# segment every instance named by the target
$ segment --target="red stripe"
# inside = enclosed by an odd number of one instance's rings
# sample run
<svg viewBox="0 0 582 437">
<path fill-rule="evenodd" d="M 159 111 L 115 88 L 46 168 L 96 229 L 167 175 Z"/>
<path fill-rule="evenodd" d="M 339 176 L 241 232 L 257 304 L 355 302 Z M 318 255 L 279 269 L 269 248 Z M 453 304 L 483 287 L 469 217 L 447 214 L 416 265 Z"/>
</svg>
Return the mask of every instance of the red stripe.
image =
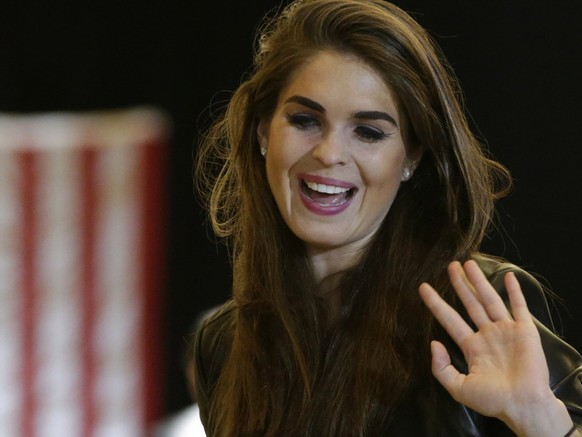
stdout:
<svg viewBox="0 0 582 437">
<path fill-rule="evenodd" d="M 82 368 L 81 372 L 82 390 L 82 437 L 89 437 L 93 434 L 96 422 L 95 388 L 96 368 L 96 362 L 94 346 L 94 332 L 96 320 L 96 295 L 95 291 L 96 265 L 95 255 L 96 239 L 96 212 L 97 206 L 96 197 L 97 193 L 96 170 L 97 150 L 91 146 L 87 146 L 80 151 L 81 177 L 80 185 L 81 205 L 81 287 L 81 341 L 80 348 Z"/>
<path fill-rule="evenodd" d="M 160 142 L 145 145 L 141 152 L 140 177 L 140 187 L 143 187 L 141 207 L 141 229 L 139 254 L 141 254 L 140 264 L 141 272 L 138 290 L 142 290 L 144 302 L 141 326 L 142 373 L 143 379 L 141 386 L 144 409 L 144 427 L 148 427 L 159 418 L 162 409 L 161 377 L 163 364 L 161 358 L 161 319 L 163 311 L 161 296 L 164 276 L 162 269 L 164 254 L 164 224 L 163 213 L 165 209 L 165 187 L 166 147 Z"/>
<path fill-rule="evenodd" d="M 36 405 L 35 386 L 37 369 L 35 331 L 37 312 L 37 303 L 38 285 L 36 273 L 36 259 L 37 255 L 36 240 L 37 227 L 35 209 L 37 205 L 37 169 L 36 165 L 37 155 L 32 151 L 25 151 L 19 154 L 22 173 L 21 193 L 22 219 L 22 295 L 22 383 L 23 391 L 21 425 L 22 437 L 33 437 L 35 432 L 34 422 Z"/>
</svg>

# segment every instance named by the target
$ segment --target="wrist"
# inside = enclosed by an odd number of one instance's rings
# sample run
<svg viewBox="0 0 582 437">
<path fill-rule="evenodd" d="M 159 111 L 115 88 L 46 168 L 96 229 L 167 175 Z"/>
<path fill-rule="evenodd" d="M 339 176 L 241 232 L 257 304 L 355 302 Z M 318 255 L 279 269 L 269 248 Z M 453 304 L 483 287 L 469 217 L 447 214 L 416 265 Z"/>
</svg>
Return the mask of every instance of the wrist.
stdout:
<svg viewBox="0 0 582 437">
<path fill-rule="evenodd" d="M 566 437 L 572 430 L 573 422 L 563 402 L 556 398 L 553 395 L 549 398 L 528 404 L 526 407 L 516 408 L 514 413 L 505 422 L 518 436 L 529 437 Z M 576 430 L 571 435 L 572 437 L 576 435 Z"/>
</svg>

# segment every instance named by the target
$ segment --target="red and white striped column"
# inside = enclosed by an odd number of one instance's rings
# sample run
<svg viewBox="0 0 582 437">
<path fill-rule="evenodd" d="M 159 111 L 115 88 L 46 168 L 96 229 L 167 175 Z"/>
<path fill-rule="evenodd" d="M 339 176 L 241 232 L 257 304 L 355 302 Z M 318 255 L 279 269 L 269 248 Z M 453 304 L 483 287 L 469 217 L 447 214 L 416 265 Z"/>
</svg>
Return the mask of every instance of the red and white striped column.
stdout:
<svg viewBox="0 0 582 437">
<path fill-rule="evenodd" d="M 0 388 L 0 432 L 1 436 L 142 437 L 159 412 L 160 388 L 160 332 L 163 255 L 164 175 L 169 124 L 163 115 L 151 109 L 137 109 L 86 114 L 0 115 Z"/>
</svg>

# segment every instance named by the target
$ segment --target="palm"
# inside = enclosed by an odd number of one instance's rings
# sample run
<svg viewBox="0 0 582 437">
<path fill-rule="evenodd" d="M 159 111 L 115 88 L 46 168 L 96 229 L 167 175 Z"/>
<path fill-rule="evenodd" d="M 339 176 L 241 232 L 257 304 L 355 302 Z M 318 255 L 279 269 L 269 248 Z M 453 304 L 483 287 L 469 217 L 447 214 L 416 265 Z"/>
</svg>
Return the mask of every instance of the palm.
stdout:
<svg viewBox="0 0 582 437">
<path fill-rule="evenodd" d="M 533 323 L 504 321 L 498 321 L 485 326 L 475 333 L 466 338 L 461 347 L 468 365 L 468 374 L 455 376 L 457 387 L 455 397 L 462 403 L 488 416 L 501 417 L 511 406 L 524 401 L 514 397 L 532 398 L 530 393 L 548 388 L 548 372 L 537 330 Z M 442 354 L 438 359 L 447 358 Z M 440 366 L 441 371 L 445 368 Z"/>
</svg>

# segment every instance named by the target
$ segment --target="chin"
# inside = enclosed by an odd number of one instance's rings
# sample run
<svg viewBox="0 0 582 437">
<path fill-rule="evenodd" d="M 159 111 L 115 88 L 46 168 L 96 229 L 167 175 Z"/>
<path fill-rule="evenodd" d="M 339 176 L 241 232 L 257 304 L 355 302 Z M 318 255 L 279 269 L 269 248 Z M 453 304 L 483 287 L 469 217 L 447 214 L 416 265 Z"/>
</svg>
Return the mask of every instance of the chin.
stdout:
<svg viewBox="0 0 582 437">
<path fill-rule="evenodd" d="M 345 246 L 349 246 L 350 242 L 343 239 L 339 239 L 335 236 L 327 238 L 320 236 L 316 238 L 303 238 L 299 237 L 306 245 L 315 249 L 319 251 L 323 251 L 337 249 Z"/>
</svg>

